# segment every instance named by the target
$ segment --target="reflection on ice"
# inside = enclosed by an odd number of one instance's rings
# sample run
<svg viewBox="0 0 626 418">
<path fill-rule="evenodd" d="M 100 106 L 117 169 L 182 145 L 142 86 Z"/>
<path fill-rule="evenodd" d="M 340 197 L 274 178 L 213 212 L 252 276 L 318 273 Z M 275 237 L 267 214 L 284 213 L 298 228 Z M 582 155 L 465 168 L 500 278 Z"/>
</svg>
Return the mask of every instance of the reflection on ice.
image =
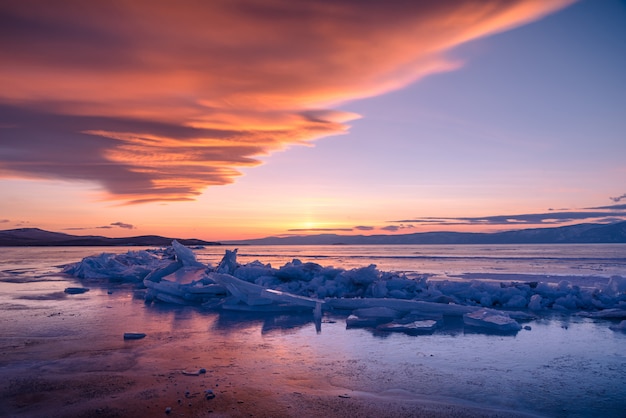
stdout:
<svg viewBox="0 0 626 418">
<path fill-rule="evenodd" d="M 466 326 L 494 332 L 515 333 L 522 328 L 517 321 L 552 312 L 574 312 L 594 318 L 626 319 L 626 277 L 612 276 L 607 284 L 589 288 L 576 285 L 564 280 L 556 284 L 543 282 L 443 281 L 429 281 L 427 275 L 410 277 L 403 274 L 380 271 L 374 265 L 349 270 L 324 266 L 295 259 L 279 268 L 256 261 L 243 265 L 237 263 L 237 251 L 227 251 L 217 267 L 201 264 L 190 249 L 174 241 L 171 247 L 159 250 L 129 252 L 125 254 L 104 254 L 88 257 L 64 269 L 65 273 L 84 279 L 136 282 L 147 288 L 145 303 L 162 302 L 183 305 L 196 305 L 207 309 L 261 313 L 274 312 L 283 313 L 310 312 L 319 330 L 323 310 L 348 312 L 347 327 L 370 327 L 385 331 L 401 331 L 409 333 L 430 333 L 440 325 L 443 315 L 462 317 Z"/>
<path fill-rule="evenodd" d="M 268 314 L 233 311 L 220 311 L 216 320 L 212 325 L 212 330 L 217 331 L 222 331 L 226 333 L 232 333 L 245 328 L 256 326 L 260 326 L 261 334 L 265 334 L 277 331 L 286 332 L 295 330 L 309 325 L 314 322 L 313 316 L 309 313 L 294 313 L 286 314 L 272 313 Z"/>
</svg>

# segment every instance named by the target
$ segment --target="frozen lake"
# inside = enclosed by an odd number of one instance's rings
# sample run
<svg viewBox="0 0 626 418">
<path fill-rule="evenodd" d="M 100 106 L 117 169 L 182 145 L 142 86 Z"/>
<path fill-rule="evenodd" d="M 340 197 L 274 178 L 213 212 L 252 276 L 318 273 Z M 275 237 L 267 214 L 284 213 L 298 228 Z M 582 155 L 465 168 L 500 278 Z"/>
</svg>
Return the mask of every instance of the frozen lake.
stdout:
<svg viewBox="0 0 626 418">
<path fill-rule="evenodd" d="M 53 407 L 113 408 L 117 399 L 130 399 L 112 391 L 74 403 L 54 395 L 57 379 L 76 383 L 93 375 L 108 379 L 123 376 L 148 387 L 137 393 L 136 403 L 146 402 L 146 407 L 177 406 L 177 394 L 157 377 L 179 369 L 205 367 L 209 373 L 193 384 L 220 385 L 218 397 L 243 396 L 240 392 L 257 393 L 264 387 L 275 387 L 279 393 L 262 395 L 275 402 L 274 416 L 297 416 L 296 410 L 285 407 L 322 394 L 333 396 L 333 404 L 368 399 L 380 404 L 390 402 L 406 406 L 399 415 L 410 416 L 452 414 L 441 408 L 425 409 L 423 405 L 454 405 L 465 412 L 456 416 L 507 416 L 514 413 L 555 417 L 626 416 L 626 333 L 608 328 L 618 322 L 586 318 L 563 312 L 553 312 L 522 324 L 531 327 L 511 336 L 486 334 L 465 328 L 461 320 L 447 317 L 443 326 L 430 335 L 387 334 L 368 329 L 346 329 L 345 314 L 325 314 L 319 334 L 310 315 L 265 315 L 207 311 L 197 307 L 159 304 L 146 305 L 132 284 L 82 282 L 60 274 L 60 266 L 100 252 L 126 252 L 129 248 L 3 248 L 0 264 L 1 375 L 5 378 L 0 399 L 0 415 L 39 415 Z M 240 247 L 238 260 L 243 264 L 256 259 L 277 267 L 295 258 L 343 268 L 354 268 L 376 263 L 381 270 L 427 273 L 433 279 L 534 280 L 558 282 L 564 277 L 583 286 L 605 283 L 614 275 L 626 276 L 626 245 L 550 245 L 542 246 L 325 246 Z M 224 254 L 224 246 L 194 250 L 200 262 L 216 264 Z M 124 343 L 120 336 L 131 331 L 147 333 L 146 339 Z M 51 395 L 27 398 L 16 387 L 25 390 L 48 388 Z M 63 293 L 64 288 L 85 285 L 91 291 L 76 296 Z M 336 409 L 319 407 L 319 416 L 341 416 Z M 245 388 L 235 388 L 233 383 L 241 374 L 246 376 Z M 78 389 L 67 383 L 59 392 Z M 223 416 L 244 416 L 233 410 Z M 147 389 L 156 395 L 145 400 Z M 179 391 L 188 381 L 177 381 Z M 304 416 L 317 413 L 305 409 Z"/>
</svg>

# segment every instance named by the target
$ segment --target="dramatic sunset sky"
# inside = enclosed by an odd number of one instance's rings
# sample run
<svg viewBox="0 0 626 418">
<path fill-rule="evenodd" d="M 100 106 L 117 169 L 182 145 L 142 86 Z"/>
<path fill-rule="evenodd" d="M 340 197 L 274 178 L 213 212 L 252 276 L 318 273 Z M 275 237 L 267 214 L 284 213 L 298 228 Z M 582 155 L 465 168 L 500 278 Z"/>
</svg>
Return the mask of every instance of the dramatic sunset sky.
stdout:
<svg viewBox="0 0 626 418">
<path fill-rule="evenodd" d="M 0 229 L 27 227 L 84 235 L 124 236 L 149 234 L 219 240 L 324 232 L 348 234 L 405 233 L 436 230 L 487 231 L 626 219 L 626 4 L 617 0 L 481 0 L 431 1 L 318 0 L 53 1 L 3 0 L 0 4 Z"/>
</svg>

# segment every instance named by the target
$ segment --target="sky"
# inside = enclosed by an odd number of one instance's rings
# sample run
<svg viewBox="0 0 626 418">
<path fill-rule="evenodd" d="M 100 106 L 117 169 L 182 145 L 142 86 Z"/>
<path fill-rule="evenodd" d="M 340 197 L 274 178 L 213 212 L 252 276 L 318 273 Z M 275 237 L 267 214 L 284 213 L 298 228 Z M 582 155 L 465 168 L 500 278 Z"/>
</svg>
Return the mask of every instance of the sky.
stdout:
<svg viewBox="0 0 626 418">
<path fill-rule="evenodd" d="M 227 240 L 298 234 L 393 234 L 432 231 L 465 231 L 484 232 L 626 219 L 626 3 L 615 0 L 495 0 L 423 1 L 327 0 L 296 2 L 286 0 L 146 1 L 32 1 L 2 1 L 0 14 L 0 229 L 32 227 L 81 235 L 121 236 L 155 234 L 173 237 Z"/>
</svg>

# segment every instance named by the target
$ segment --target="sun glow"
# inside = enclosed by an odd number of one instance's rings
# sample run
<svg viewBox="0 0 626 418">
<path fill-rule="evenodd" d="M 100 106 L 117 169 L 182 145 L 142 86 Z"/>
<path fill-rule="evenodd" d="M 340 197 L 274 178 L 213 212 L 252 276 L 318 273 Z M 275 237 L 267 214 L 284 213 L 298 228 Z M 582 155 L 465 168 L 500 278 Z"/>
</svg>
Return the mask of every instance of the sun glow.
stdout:
<svg viewBox="0 0 626 418">
<path fill-rule="evenodd" d="M 305 221 L 307 222 L 303 222 L 301 228 L 304 229 L 308 229 L 310 230 L 319 228 L 319 224 L 313 221 Z"/>
</svg>

